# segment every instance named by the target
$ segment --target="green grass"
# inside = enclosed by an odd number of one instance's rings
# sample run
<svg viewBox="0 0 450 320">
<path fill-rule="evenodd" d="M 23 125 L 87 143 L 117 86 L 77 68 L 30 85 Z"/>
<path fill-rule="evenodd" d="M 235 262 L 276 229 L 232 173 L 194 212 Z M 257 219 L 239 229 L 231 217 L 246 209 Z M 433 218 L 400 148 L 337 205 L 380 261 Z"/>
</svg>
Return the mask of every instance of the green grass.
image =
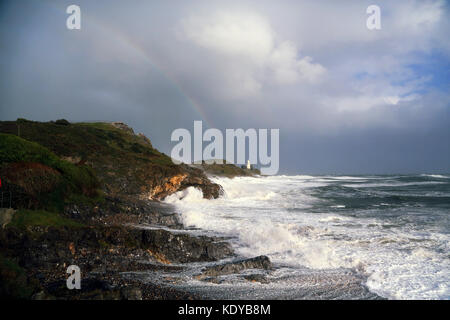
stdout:
<svg viewBox="0 0 450 320">
<path fill-rule="evenodd" d="M 51 167 L 57 167 L 60 172 L 64 172 L 69 178 L 67 184 L 71 184 L 82 193 L 80 187 L 89 186 L 94 177 L 98 178 L 100 188 L 112 194 L 123 193 L 131 194 L 147 192 L 155 181 L 177 174 L 183 170 L 173 163 L 171 158 L 155 149 L 145 138 L 114 126 L 110 123 L 97 122 L 93 123 L 72 123 L 68 125 L 61 125 L 51 122 L 23 121 L 0 121 L 0 132 L 15 136 L 20 132 L 20 137 L 30 142 L 38 143 L 33 148 L 43 147 L 53 155 L 46 153 L 41 149 L 37 150 L 41 156 L 19 153 L 13 158 L 8 151 L 3 153 L 2 158 L 9 158 L 8 161 L 29 158 L 51 164 Z M 88 164 L 90 168 L 79 170 L 79 168 L 87 167 L 80 164 Z M 72 163 L 66 161 L 63 163 L 56 161 L 54 155 L 59 161 L 70 160 Z M 80 163 L 74 166 L 73 162 Z"/>
<path fill-rule="evenodd" d="M 81 191 L 86 188 L 95 189 L 98 182 L 91 168 L 84 166 L 77 166 L 67 161 L 62 160 L 52 152 L 37 143 L 25 140 L 14 135 L 0 133 L 0 163 L 17 162 L 37 162 L 48 166 L 59 171 L 66 178 L 66 182 L 71 186 Z"/>
<path fill-rule="evenodd" d="M 13 135 L 0 133 L 0 162 L 38 162 L 49 166 L 55 168 L 63 166 L 57 156 L 52 153 L 47 149 L 36 143 L 25 140 Z"/>
<path fill-rule="evenodd" d="M 48 207 L 52 207 L 57 210 L 61 210 L 66 197 L 72 194 L 78 194 L 91 197 L 98 195 L 99 182 L 93 171 L 90 167 L 83 165 L 75 165 L 67 161 L 61 159 L 48 149 L 35 142 L 28 141 L 11 134 L 6 134 L 0 133 L 0 163 L 7 171 L 7 164 L 20 162 L 31 163 L 40 163 L 56 170 L 62 175 L 62 179 L 58 186 L 54 191 L 40 195 L 41 199 L 41 203 Z"/>
<path fill-rule="evenodd" d="M 67 126 L 58 125 L 50 122 L 42 123 L 44 122 L 23 121 L 17 122 L 10 121 L 8 122 L 0 122 L 0 132 L 17 135 L 20 130 L 20 136 L 27 140 L 35 142 L 45 147 L 59 156 L 75 156 L 79 157 L 83 160 L 98 161 L 101 159 L 108 161 L 117 161 L 117 164 L 125 163 L 130 160 L 153 162 L 158 165 L 173 166 L 171 158 L 161 153 L 145 142 L 143 138 L 116 127 L 109 123 L 96 122 L 92 123 L 73 123 Z"/>
<path fill-rule="evenodd" d="M 15 227 L 21 229 L 31 226 L 41 226 L 46 227 L 50 226 L 55 227 L 83 227 L 84 225 L 70 219 L 63 217 L 59 214 L 55 212 L 50 212 L 42 210 L 18 210 L 13 216 L 12 220 L 8 225 L 8 227 Z"/>
<path fill-rule="evenodd" d="M 223 164 L 203 164 L 201 165 L 203 169 L 204 170 L 209 174 L 214 175 L 223 176 L 231 178 L 238 176 L 250 176 L 261 173 L 256 169 L 251 170 L 243 169 L 233 164 L 228 163 L 224 162 Z"/>
</svg>

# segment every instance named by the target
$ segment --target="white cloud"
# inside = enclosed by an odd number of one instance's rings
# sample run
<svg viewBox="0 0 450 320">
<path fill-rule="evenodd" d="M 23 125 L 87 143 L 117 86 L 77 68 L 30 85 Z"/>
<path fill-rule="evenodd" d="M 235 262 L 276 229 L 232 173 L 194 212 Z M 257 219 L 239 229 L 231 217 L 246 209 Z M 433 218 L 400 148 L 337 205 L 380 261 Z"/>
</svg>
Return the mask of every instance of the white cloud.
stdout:
<svg viewBox="0 0 450 320">
<path fill-rule="evenodd" d="M 218 72 L 218 78 L 234 88 L 227 92 L 235 97 L 257 94 L 263 86 L 293 84 L 301 82 L 312 84 L 318 82 L 327 70 L 318 63 L 314 63 L 310 56 L 299 57 L 299 50 L 292 41 L 281 41 L 266 19 L 258 14 L 243 12 L 218 12 L 207 16 L 192 16 L 182 22 L 182 34 L 193 43 L 209 51 L 208 53 L 217 55 L 223 65 L 234 66 L 225 70 L 213 65 L 210 72 Z"/>
<path fill-rule="evenodd" d="M 384 97 L 384 101 L 389 104 L 392 105 L 397 105 L 401 99 L 399 96 L 387 96 L 389 97 Z"/>
<path fill-rule="evenodd" d="M 403 30 L 408 30 L 413 33 L 425 33 L 430 31 L 430 29 L 434 28 L 441 19 L 444 9 L 445 2 L 442 0 L 435 1 L 425 0 L 419 1 L 409 1 L 399 5 L 400 7 L 394 21 L 398 31 Z"/>
<path fill-rule="evenodd" d="M 289 84 L 294 83 L 300 80 L 304 80 L 312 83 L 316 82 L 325 74 L 326 70 L 324 67 L 317 63 L 313 63 L 311 57 L 307 56 L 297 60 L 297 49 L 293 43 L 289 42 L 283 42 L 276 48 L 272 52 L 269 58 L 269 62 L 274 72 L 276 81 L 281 84 Z"/>
<path fill-rule="evenodd" d="M 435 61 L 430 61 L 430 53 L 443 52 L 450 47 L 446 32 L 448 7 L 442 0 L 389 2 L 385 1 L 380 4 L 382 16 L 382 30 L 372 31 L 366 29 L 366 4 L 359 1 L 348 2 L 344 5 L 331 1 L 313 1 L 291 2 L 278 6 L 270 5 L 262 0 L 259 5 L 216 5 L 191 9 L 190 14 L 185 11 L 176 19 L 177 40 L 168 36 L 168 45 L 160 60 L 188 94 L 195 97 L 200 104 L 211 110 L 209 116 L 223 122 L 225 117 L 240 119 L 246 118 L 268 122 L 279 121 L 279 125 L 294 130 L 309 130 L 314 131 L 351 126 L 356 122 L 363 126 L 397 125 L 405 120 L 413 107 L 426 99 L 430 86 L 434 85 L 432 78 Z"/>
<path fill-rule="evenodd" d="M 256 63 L 263 63 L 274 48 L 274 35 L 272 29 L 265 19 L 260 16 L 252 14 L 232 13 L 226 13 L 220 12 L 215 14 L 207 16 L 193 16 L 183 21 L 184 31 L 188 38 L 200 46 L 213 50 L 219 53 L 234 56 L 241 56 L 254 59 Z"/>
</svg>

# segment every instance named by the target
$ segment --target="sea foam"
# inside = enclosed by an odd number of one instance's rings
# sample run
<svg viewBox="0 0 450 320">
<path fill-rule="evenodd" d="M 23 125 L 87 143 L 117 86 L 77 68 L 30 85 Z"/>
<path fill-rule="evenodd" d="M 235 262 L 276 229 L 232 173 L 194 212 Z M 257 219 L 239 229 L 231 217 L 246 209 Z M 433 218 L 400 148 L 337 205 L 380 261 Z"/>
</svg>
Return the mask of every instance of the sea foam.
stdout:
<svg viewBox="0 0 450 320">
<path fill-rule="evenodd" d="M 332 177 L 326 183 L 323 176 L 276 176 L 257 178 L 247 177 L 229 178 L 213 178 L 214 182 L 219 183 L 224 188 L 224 194 L 220 199 L 207 200 L 202 197 L 201 191 L 192 187 L 167 197 L 165 201 L 176 206 L 185 226 L 199 228 L 208 232 L 229 237 L 236 252 L 243 256 L 268 255 L 275 264 L 295 268 L 305 267 L 323 270 L 339 268 L 350 268 L 362 270 L 368 275 L 367 285 L 374 292 L 392 299 L 450 298 L 450 264 L 447 256 L 449 240 L 448 233 L 437 232 L 437 228 L 403 223 L 417 217 L 407 214 L 392 217 L 385 213 L 391 206 L 363 207 L 356 210 L 343 204 L 353 197 L 345 186 L 350 180 L 363 181 L 373 177 Z M 410 182 L 392 181 L 393 177 L 380 177 L 376 183 L 380 187 L 404 187 L 408 185 L 417 185 L 424 188 L 432 186 L 419 180 Z M 374 195 L 372 191 L 366 195 L 368 199 Z M 380 214 L 366 215 L 374 210 Z M 327 192 L 332 187 L 333 198 Z M 332 203 L 334 196 L 338 203 Z"/>
</svg>

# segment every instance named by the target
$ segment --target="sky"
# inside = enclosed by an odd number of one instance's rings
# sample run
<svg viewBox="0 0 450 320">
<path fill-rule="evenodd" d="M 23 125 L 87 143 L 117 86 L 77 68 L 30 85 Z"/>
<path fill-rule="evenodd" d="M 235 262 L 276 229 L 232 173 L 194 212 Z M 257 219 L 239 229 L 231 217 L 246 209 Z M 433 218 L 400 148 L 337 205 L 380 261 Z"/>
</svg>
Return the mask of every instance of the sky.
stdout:
<svg viewBox="0 0 450 320">
<path fill-rule="evenodd" d="M 14 120 L 20 117 L 40 121 L 64 118 L 70 121 L 120 121 L 147 135 L 159 150 L 169 155 L 175 143 L 170 141 L 171 133 L 178 128 L 193 130 L 193 120 L 202 120 L 204 128 L 269 128 L 280 129 L 280 174 L 379 174 L 402 173 L 450 173 L 450 2 L 441 0 L 267 1 L 176 1 L 55 0 L 5 1 L 0 3 L 0 120 Z M 66 8 L 73 3 L 81 7 L 81 30 L 68 30 Z M 377 4 L 381 10 L 381 30 L 369 30 L 366 25 L 368 5 Z"/>
</svg>

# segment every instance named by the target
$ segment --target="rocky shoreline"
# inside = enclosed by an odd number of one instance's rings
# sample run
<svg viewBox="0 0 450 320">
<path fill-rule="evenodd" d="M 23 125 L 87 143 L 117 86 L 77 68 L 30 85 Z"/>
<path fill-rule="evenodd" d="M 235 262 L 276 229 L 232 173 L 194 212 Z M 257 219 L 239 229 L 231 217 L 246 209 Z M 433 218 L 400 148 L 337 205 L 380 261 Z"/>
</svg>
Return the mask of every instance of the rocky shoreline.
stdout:
<svg viewBox="0 0 450 320">
<path fill-rule="evenodd" d="M 237 288 L 235 293 L 227 293 L 221 286 L 226 276 L 235 276 L 249 283 L 269 284 L 277 281 L 268 277 L 276 269 L 267 256 L 243 258 L 236 255 L 227 239 L 196 234 L 184 229 L 173 206 L 159 202 L 127 197 L 123 199 L 107 198 L 103 203 L 93 206 L 68 205 L 63 212 L 66 217 L 79 222 L 79 226 L 47 227 L 35 226 L 22 229 L 7 225 L 0 230 L 0 252 L 19 265 L 25 272 L 20 275 L 10 275 L 16 279 L 10 285 L 21 286 L 33 292 L 29 298 L 39 300 L 139 300 L 180 299 L 184 300 L 230 298 L 245 294 Z M 313 299 L 345 297 L 349 298 L 380 299 L 377 295 L 371 293 L 362 285 L 364 278 L 349 271 L 327 274 L 308 271 L 298 281 L 303 285 L 293 293 L 272 293 L 274 298 L 298 298 Z M 81 290 L 69 290 L 66 286 L 67 275 L 66 270 L 69 265 L 78 265 L 81 270 Z M 199 280 L 195 288 L 179 286 L 180 275 L 189 270 L 189 278 Z"/>
<path fill-rule="evenodd" d="M 121 276 L 121 272 L 157 270 L 178 270 L 183 268 L 171 264 L 207 261 L 216 261 L 234 254 L 231 247 L 224 239 L 201 236 L 193 236 L 186 233 L 168 231 L 163 228 L 175 228 L 180 230 L 182 226 L 168 207 L 152 201 L 138 200 L 130 204 L 130 212 L 123 214 L 97 208 L 97 214 L 88 221 L 82 219 L 78 220 L 85 224 L 81 227 L 28 227 L 25 231 L 10 226 L 0 230 L 0 250 L 4 255 L 13 259 L 26 273 L 23 284 L 33 288 L 33 298 L 38 299 L 188 299 L 200 298 L 184 292 L 180 292 L 172 288 L 125 279 Z M 82 290 L 67 290 L 66 285 L 66 268 L 70 265 L 78 265 L 82 273 Z M 66 208 L 65 213 L 73 219 L 88 216 L 77 205 Z M 114 202 L 125 200 L 111 199 L 106 206 L 114 206 Z"/>
<path fill-rule="evenodd" d="M 126 199 L 110 198 L 99 207 L 72 205 L 65 208 L 64 215 L 73 220 L 79 221 L 81 225 L 76 227 L 47 227 L 35 226 L 24 229 L 6 226 L 0 230 L 0 252 L 26 272 L 12 282 L 10 286 L 20 286 L 32 291 L 31 299 L 44 300 L 101 300 L 208 299 L 208 297 L 177 289 L 170 285 L 170 281 L 165 285 L 160 282 L 144 281 L 123 276 L 124 273 L 137 272 L 160 272 L 178 273 L 191 263 L 208 262 L 219 262 L 214 266 L 201 271 L 196 278 L 209 282 L 215 277 L 226 274 L 238 273 L 246 269 L 271 269 L 271 263 L 267 257 L 257 257 L 253 259 L 238 259 L 226 239 L 186 233 L 172 206 L 154 201 L 127 198 Z M 81 271 L 81 290 L 68 290 L 66 284 L 67 275 L 66 270 L 69 265 L 77 265 Z M 220 263 L 225 258 L 234 258 L 236 262 Z M 249 277 L 248 281 L 255 281 L 255 278 Z"/>
<path fill-rule="evenodd" d="M 201 190 L 205 198 L 218 198 L 223 190 L 206 176 L 206 168 L 173 163 L 170 158 L 153 147 L 151 141 L 142 134 L 135 134 L 133 129 L 121 122 L 73 123 L 63 119 L 46 123 L 17 118 L 17 121 L 0 121 L 0 176 L 2 180 L 2 196 L 8 194 L 9 208 L 0 208 L 0 298 L 69 299 L 161 299 L 200 298 L 191 294 L 159 285 L 124 279 L 122 272 L 157 270 L 183 270 L 183 264 L 216 261 L 235 255 L 226 239 L 194 235 L 184 232 L 173 208 L 158 201 L 175 192 L 191 187 Z M 67 277 L 66 268 L 76 264 L 82 272 L 81 290 L 67 290 L 65 283 Z M 229 165 L 225 168 L 233 174 L 242 174 L 242 169 Z"/>
<path fill-rule="evenodd" d="M 202 191 L 204 199 L 218 198 L 222 192 L 221 186 L 211 181 L 206 174 L 216 174 L 228 177 L 259 174 L 231 165 L 175 165 L 168 156 L 154 149 L 149 139 L 141 134 L 136 135 L 133 130 L 123 123 L 70 123 L 64 120 L 45 123 L 20 119 L 10 122 L 0 122 L 0 173 L 3 191 L 10 195 L 10 208 L 0 208 L 0 298 L 15 299 L 97 299 L 101 300 L 122 299 L 136 300 L 145 299 L 197 299 L 236 298 L 232 290 L 225 294 L 220 286 L 228 276 L 235 276 L 246 283 L 267 284 L 274 269 L 268 257 L 263 256 L 247 258 L 236 256 L 227 238 L 210 236 L 184 229 L 173 207 L 158 201 L 169 195 L 193 186 Z M 363 278 L 351 274 L 339 275 L 328 278 L 308 272 L 308 276 L 298 279 L 312 298 L 325 296 L 319 291 L 311 291 L 309 287 L 317 287 L 317 278 L 326 292 L 337 292 L 329 298 L 343 297 L 347 287 L 366 298 L 376 298 L 361 285 Z M 67 267 L 77 265 L 81 271 L 81 290 L 69 290 L 66 285 Z M 179 286 L 185 279 L 194 280 L 194 286 Z M 207 285 L 218 285 L 212 292 Z M 283 297 L 274 292 L 274 298 Z M 328 280 L 337 284 L 328 285 Z"/>
</svg>

